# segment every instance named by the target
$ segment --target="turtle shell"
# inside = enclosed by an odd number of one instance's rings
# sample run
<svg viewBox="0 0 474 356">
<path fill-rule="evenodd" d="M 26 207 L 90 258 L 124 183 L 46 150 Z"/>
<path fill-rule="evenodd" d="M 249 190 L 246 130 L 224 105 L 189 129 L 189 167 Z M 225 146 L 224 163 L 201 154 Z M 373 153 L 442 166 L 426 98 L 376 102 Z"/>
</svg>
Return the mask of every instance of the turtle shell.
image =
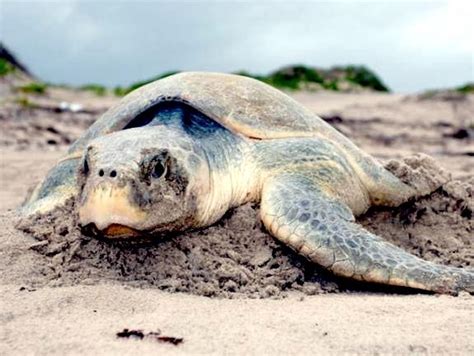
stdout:
<svg viewBox="0 0 474 356">
<path fill-rule="evenodd" d="M 115 106 L 110 109 L 86 131 L 84 135 L 70 148 L 70 154 L 80 151 L 93 138 L 126 128 L 134 119 L 147 110 L 163 102 L 182 102 L 194 108 L 233 132 L 255 139 L 266 139 L 290 137 L 305 137 L 312 136 L 317 133 L 330 135 L 334 129 L 313 113 L 291 98 L 280 91 L 255 79 L 237 75 L 217 73 L 199 72 L 186 72 L 167 77 L 144 86 L 127 95 Z"/>
</svg>

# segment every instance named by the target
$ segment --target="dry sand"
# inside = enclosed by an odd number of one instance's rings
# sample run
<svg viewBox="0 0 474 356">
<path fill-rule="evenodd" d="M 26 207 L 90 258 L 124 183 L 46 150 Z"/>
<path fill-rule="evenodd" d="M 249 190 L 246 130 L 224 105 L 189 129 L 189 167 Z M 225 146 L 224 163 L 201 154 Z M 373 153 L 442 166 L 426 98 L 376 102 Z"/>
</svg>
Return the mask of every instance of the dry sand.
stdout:
<svg viewBox="0 0 474 356">
<path fill-rule="evenodd" d="M 444 296 L 350 295 L 337 294 L 277 300 L 236 300 L 214 299 L 182 294 L 171 294 L 152 289 L 129 288 L 119 285 L 102 284 L 93 286 L 82 285 L 60 288 L 44 288 L 34 291 L 19 291 L 16 285 L 2 285 L 2 296 L 7 301 L 2 318 L 2 354 L 88 354 L 92 355 L 117 354 L 139 355 L 148 354 L 251 354 L 258 355 L 303 354 L 321 355 L 332 354 L 472 354 L 474 350 L 471 337 L 474 331 L 472 324 L 472 297 L 457 298 Z M 135 328 L 147 331 L 161 330 L 164 335 L 183 337 L 185 342 L 177 346 L 158 343 L 152 340 L 117 340 L 115 333 L 125 328 Z"/>
<path fill-rule="evenodd" d="M 204 231 L 192 233 L 149 245 L 112 244 L 82 237 L 70 227 L 70 217 L 64 216 L 54 231 L 47 223 L 26 233 L 16 230 L 13 209 L 21 202 L 32 183 L 38 180 L 76 137 L 113 98 L 101 101 L 82 98 L 86 114 L 55 113 L 49 109 L 58 97 L 68 101 L 67 92 L 37 99 L 42 109 L 26 109 L 5 103 L 0 118 L 2 128 L 1 153 L 0 223 L 3 228 L 0 240 L 0 287 L 2 294 L 0 305 L 0 354 L 107 354 L 167 353 L 264 354 L 337 354 L 344 353 L 367 354 L 472 354 L 474 350 L 474 299 L 465 293 L 458 297 L 423 295 L 407 290 L 362 285 L 335 278 L 308 263 L 268 236 L 255 218 L 258 207 L 245 206 L 228 215 L 222 222 Z M 365 226 L 411 252 L 430 260 L 457 266 L 474 266 L 473 235 L 473 139 L 453 137 L 460 128 L 469 127 L 474 116 L 473 98 L 421 98 L 371 94 L 299 94 L 295 97 L 322 115 L 366 150 L 382 159 L 398 158 L 420 151 L 433 155 L 456 178 L 431 195 L 396 209 L 371 210 L 359 220 Z M 182 337 L 184 342 L 176 346 L 151 339 L 118 339 L 115 334 L 125 328 L 160 332 L 165 336 Z"/>
</svg>

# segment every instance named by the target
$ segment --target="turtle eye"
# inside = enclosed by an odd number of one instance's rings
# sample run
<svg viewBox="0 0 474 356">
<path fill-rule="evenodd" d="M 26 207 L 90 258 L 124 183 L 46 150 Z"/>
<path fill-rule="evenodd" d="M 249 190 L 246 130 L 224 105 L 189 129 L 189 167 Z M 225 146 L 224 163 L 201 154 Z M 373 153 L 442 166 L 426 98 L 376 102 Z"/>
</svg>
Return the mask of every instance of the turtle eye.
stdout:
<svg viewBox="0 0 474 356">
<path fill-rule="evenodd" d="M 157 161 L 154 166 L 151 174 L 152 176 L 152 177 L 157 179 L 161 177 L 165 174 L 166 170 L 165 166 L 163 165 L 161 161 Z"/>
<path fill-rule="evenodd" d="M 142 168 L 144 176 L 149 183 L 149 178 L 158 179 L 162 177 L 167 174 L 169 163 L 168 150 L 164 150 L 157 155 L 149 156 L 144 159 L 142 163 Z"/>
</svg>

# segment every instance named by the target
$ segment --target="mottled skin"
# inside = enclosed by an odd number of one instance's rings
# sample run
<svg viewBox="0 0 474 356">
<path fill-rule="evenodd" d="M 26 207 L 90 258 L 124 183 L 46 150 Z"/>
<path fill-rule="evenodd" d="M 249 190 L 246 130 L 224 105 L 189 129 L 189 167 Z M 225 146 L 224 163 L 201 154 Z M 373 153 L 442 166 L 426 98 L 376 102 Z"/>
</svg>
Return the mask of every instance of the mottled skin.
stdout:
<svg viewBox="0 0 474 356">
<path fill-rule="evenodd" d="M 428 182 L 412 187 L 402 182 L 333 128 L 285 95 L 259 82 L 238 76 L 210 73 L 184 73 L 155 82 L 131 94 L 94 124 L 71 148 L 67 156 L 54 167 L 24 207 L 24 214 L 43 213 L 59 207 L 71 196 L 77 200 L 80 224 L 85 231 L 112 238 L 164 233 L 208 226 L 220 219 L 228 209 L 252 201 L 261 203 L 261 219 L 271 234 L 311 260 L 342 276 L 368 281 L 449 293 L 465 290 L 474 293 L 474 271 L 438 265 L 413 256 L 370 233 L 354 222 L 354 217 L 365 212 L 372 205 L 397 206 L 411 198 L 427 194 L 438 187 Z"/>
</svg>

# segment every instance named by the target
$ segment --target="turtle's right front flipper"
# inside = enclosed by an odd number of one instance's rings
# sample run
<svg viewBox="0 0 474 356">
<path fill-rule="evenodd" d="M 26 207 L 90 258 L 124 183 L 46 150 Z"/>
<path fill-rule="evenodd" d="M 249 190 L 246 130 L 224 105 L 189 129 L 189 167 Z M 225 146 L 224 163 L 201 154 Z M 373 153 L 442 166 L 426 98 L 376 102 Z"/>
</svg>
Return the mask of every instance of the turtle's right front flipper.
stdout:
<svg viewBox="0 0 474 356">
<path fill-rule="evenodd" d="M 439 265 L 416 257 L 374 235 L 355 223 L 352 213 L 347 206 L 325 192 L 305 177 L 287 174 L 273 179 L 264 186 L 261 204 L 261 216 L 265 225 L 274 236 L 314 262 L 319 264 L 338 275 L 365 281 L 422 289 L 442 293 L 455 293 L 462 290 L 474 293 L 474 271 Z"/>
<path fill-rule="evenodd" d="M 79 168 L 82 161 L 82 156 L 76 155 L 70 155 L 60 160 L 48 173 L 43 181 L 38 184 L 30 196 L 20 208 L 20 213 L 25 216 L 29 216 L 38 213 L 46 213 L 65 204 L 68 199 L 77 196 L 79 188 L 77 183 L 77 179 L 79 172 Z"/>
</svg>

